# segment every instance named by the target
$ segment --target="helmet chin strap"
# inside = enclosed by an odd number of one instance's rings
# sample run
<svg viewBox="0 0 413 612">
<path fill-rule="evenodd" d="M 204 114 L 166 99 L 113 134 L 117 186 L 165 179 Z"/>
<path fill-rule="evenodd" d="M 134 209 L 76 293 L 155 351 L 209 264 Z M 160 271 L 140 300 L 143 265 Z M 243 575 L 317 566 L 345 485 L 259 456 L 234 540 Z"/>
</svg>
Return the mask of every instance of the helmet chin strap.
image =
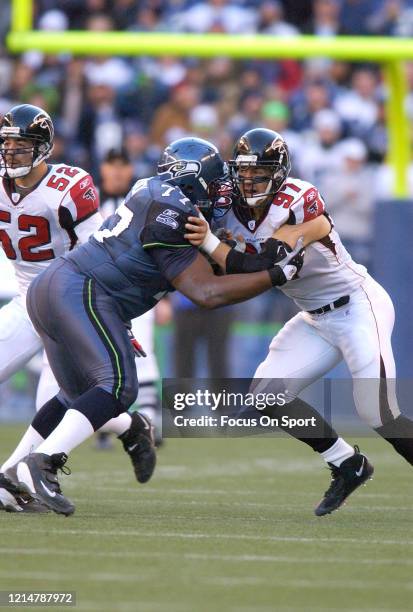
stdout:
<svg viewBox="0 0 413 612">
<path fill-rule="evenodd" d="M 258 207 L 264 204 L 268 198 L 268 197 L 271 193 L 272 189 L 272 185 L 273 181 L 269 179 L 265 192 L 256 195 L 252 197 L 246 197 L 245 199 L 249 207 L 253 208 Z"/>
<path fill-rule="evenodd" d="M 17 168 L 11 168 L 5 167 L 0 170 L 0 175 L 5 177 L 7 178 L 14 179 L 23 177 L 28 175 L 31 171 L 33 167 L 33 166 L 29 165 L 31 166 L 25 166 Z"/>
<path fill-rule="evenodd" d="M 33 148 L 32 158 L 32 162 L 30 165 L 13 168 L 8 167 L 5 162 L 4 157 L 0 166 L 0 176 L 12 179 L 21 178 L 28 175 L 32 170 L 34 168 L 40 165 L 43 161 L 49 157 L 53 149 L 53 145 L 46 153 L 40 154 L 34 159 L 36 149 Z"/>
</svg>

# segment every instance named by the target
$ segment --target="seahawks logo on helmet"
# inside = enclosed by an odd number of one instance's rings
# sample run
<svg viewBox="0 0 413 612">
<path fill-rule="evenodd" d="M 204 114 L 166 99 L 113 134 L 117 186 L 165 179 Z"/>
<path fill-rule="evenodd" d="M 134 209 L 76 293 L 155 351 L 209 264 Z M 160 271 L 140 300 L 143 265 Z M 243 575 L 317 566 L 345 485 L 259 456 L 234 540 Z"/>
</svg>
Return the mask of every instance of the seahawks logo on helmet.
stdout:
<svg viewBox="0 0 413 612">
<path fill-rule="evenodd" d="M 199 176 L 201 171 L 201 166 L 200 162 L 192 160 L 178 160 L 169 167 L 167 171 L 171 176 L 171 178 L 175 178 L 192 175 Z"/>
</svg>

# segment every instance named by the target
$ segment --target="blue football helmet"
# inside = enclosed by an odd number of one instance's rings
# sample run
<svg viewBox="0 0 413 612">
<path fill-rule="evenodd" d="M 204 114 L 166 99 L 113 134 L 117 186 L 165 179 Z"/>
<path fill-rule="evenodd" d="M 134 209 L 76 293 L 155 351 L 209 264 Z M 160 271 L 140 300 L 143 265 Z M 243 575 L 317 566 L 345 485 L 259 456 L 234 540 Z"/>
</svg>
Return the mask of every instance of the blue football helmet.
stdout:
<svg viewBox="0 0 413 612">
<path fill-rule="evenodd" d="M 184 137 L 173 142 L 164 149 L 158 164 L 158 173 L 165 182 L 178 186 L 189 200 L 203 211 L 208 211 L 214 201 L 219 195 L 222 181 L 228 181 L 228 169 L 216 146 L 205 140 L 195 137 Z"/>
</svg>

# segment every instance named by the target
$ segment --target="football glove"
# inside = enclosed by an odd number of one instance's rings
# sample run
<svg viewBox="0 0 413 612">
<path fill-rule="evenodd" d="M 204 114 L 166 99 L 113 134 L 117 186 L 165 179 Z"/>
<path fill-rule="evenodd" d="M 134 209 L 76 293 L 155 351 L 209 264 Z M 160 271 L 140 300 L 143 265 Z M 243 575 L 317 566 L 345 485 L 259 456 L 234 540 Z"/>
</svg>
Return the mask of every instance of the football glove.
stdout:
<svg viewBox="0 0 413 612">
<path fill-rule="evenodd" d="M 265 244 L 263 252 L 271 257 L 275 263 L 274 267 L 269 270 L 273 286 L 281 286 L 287 282 L 296 278 L 303 265 L 304 261 L 305 250 L 303 247 L 304 240 L 301 236 L 297 242 L 293 250 L 287 243 L 279 241 L 275 239 L 269 239 Z"/>
<path fill-rule="evenodd" d="M 133 349 L 136 356 L 139 357 L 146 357 L 147 355 L 140 343 L 137 341 L 133 333 L 132 329 L 128 328 L 127 329 L 127 333 L 131 343 Z"/>
</svg>

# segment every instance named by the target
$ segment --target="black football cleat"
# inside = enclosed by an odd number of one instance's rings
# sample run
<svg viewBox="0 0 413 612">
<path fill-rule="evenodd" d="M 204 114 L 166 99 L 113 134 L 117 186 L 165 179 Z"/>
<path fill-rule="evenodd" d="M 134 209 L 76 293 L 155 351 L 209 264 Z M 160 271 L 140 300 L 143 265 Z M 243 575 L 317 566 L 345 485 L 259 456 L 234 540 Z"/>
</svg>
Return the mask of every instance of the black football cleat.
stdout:
<svg viewBox="0 0 413 612">
<path fill-rule="evenodd" d="M 136 412 L 131 413 L 132 420 L 130 428 L 119 437 L 127 454 L 130 456 L 136 478 L 139 483 L 146 483 L 151 477 L 154 471 L 156 463 L 156 453 L 154 441 L 153 427 L 150 420 L 143 415 Z"/>
<path fill-rule="evenodd" d="M 11 482 L 4 474 L 0 473 L 0 510 L 13 513 L 23 512 L 24 513 L 45 513 L 50 511 L 45 505 L 39 502 Z"/>
<path fill-rule="evenodd" d="M 57 477 L 57 471 L 60 470 L 66 474 L 70 474 L 70 470 L 64 467 L 68 456 L 64 453 L 57 453 L 52 455 L 48 455 L 41 453 L 32 453 L 21 460 L 12 468 L 6 472 L 6 477 L 10 478 L 15 485 L 22 489 L 40 503 L 44 504 L 50 509 L 57 513 L 69 516 L 75 511 L 75 507 L 72 502 L 63 496 Z"/>
<path fill-rule="evenodd" d="M 331 483 L 329 488 L 325 493 L 323 498 L 315 510 L 316 516 L 322 516 L 330 513 L 338 509 L 352 492 L 373 476 L 374 468 L 365 455 L 361 454 L 359 448 L 354 446 L 355 454 L 347 459 L 338 467 L 329 463 L 331 471 Z"/>
</svg>

